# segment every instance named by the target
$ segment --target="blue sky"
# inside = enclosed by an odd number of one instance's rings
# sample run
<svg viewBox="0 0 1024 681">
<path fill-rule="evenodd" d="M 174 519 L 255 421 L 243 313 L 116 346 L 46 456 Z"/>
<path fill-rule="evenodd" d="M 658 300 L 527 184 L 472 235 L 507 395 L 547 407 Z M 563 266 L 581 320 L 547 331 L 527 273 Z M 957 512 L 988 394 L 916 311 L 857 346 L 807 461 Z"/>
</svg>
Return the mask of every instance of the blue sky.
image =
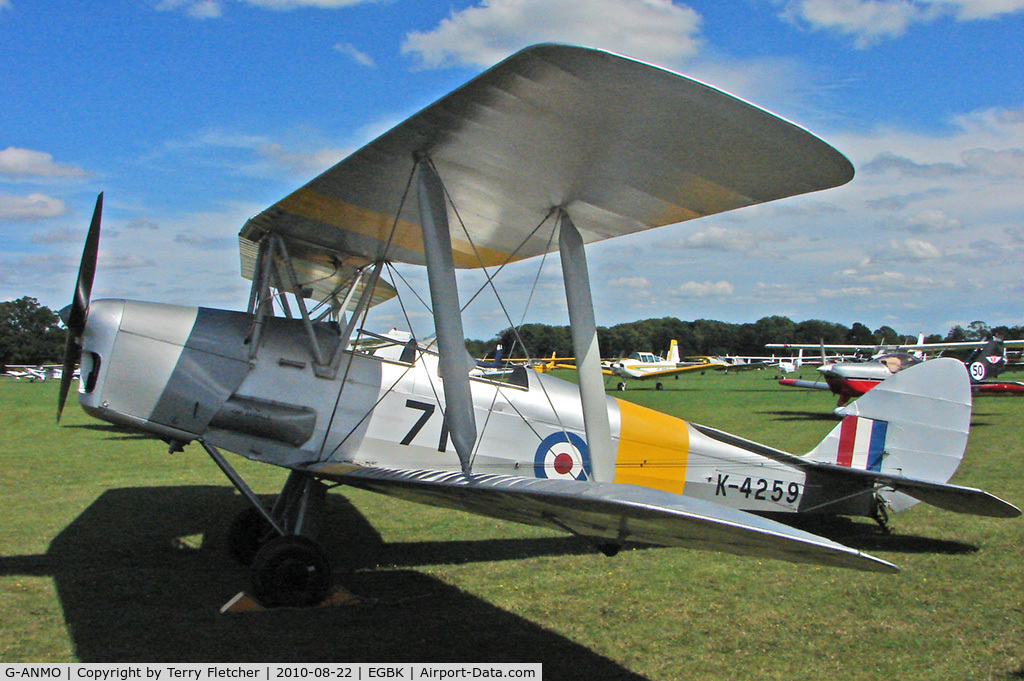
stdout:
<svg viewBox="0 0 1024 681">
<path fill-rule="evenodd" d="M 1024 325 L 1024 0 L 721 0 L 688 3 L 663 0 L 504 0 L 434 3 L 403 0 L 116 0 L 88 3 L 0 0 L 0 301 L 29 295 L 56 309 L 69 302 L 85 229 L 98 191 L 105 191 L 104 237 L 94 295 L 239 309 L 245 306 L 248 284 L 238 276 L 237 232 L 246 220 L 379 134 L 505 56 L 531 43 L 554 41 L 606 48 L 686 73 L 752 101 L 810 129 L 848 155 L 858 172 L 848 186 L 596 244 L 589 251 L 599 325 L 665 315 L 743 322 L 774 314 L 895 328 L 906 333 L 943 333 L 956 323 Z M 557 257 L 516 264 L 497 280 L 518 323 L 535 279 L 538 285 L 525 320 L 566 324 Z M 509 324 L 493 301 L 482 297 L 466 314 L 466 335 L 486 339 Z M 372 323 L 380 329 L 402 323 L 397 305 L 379 307 Z M 429 315 L 412 305 L 410 316 L 418 334 L 430 332 Z M 466 297 L 481 280 L 470 273 L 459 282 Z M 425 286 L 423 274 L 412 267 L 405 272 L 414 286 Z"/>
</svg>

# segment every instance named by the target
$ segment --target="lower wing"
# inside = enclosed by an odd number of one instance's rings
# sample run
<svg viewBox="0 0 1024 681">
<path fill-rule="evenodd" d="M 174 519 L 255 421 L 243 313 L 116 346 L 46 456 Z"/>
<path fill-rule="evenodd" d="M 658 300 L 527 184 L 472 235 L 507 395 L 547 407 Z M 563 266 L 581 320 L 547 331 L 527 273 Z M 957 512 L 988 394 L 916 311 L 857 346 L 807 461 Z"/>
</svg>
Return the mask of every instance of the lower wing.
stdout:
<svg viewBox="0 0 1024 681">
<path fill-rule="evenodd" d="M 830 540 L 777 522 L 698 499 L 627 484 L 531 478 L 423 470 L 399 470 L 331 463 L 309 465 L 304 470 L 344 484 L 421 503 L 462 510 L 481 515 L 560 530 L 610 543 L 635 542 L 699 549 L 878 572 L 898 572 L 897 566 Z"/>
</svg>

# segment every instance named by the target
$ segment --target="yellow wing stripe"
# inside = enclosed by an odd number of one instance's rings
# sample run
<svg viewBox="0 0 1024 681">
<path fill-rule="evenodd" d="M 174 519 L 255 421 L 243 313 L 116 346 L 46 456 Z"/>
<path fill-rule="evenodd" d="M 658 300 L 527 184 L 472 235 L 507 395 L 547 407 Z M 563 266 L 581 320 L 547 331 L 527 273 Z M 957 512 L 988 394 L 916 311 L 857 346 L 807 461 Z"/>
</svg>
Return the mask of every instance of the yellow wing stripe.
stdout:
<svg viewBox="0 0 1024 681">
<path fill-rule="evenodd" d="M 279 202 L 278 207 L 291 214 L 333 226 L 346 231 L 386 243 L 394 223 L 393 217 L 357 206 L 350 203 L 303 188 L 294 192 Z M 454 264 L 458 267 L 479 267 L 482 259 L 484 266 L 495 266 L 504 263 L 509 256 L 496 250 L 478 246 L 479 260 L 468 240 L 456 238 L 455 233 L 459 228 L 453 225 L 451 230 L 453 234 L 452 243 Z M 399 218 L 392 241 L 394 246 L 418 253 L 424 253 L 421 227 L 417 224 Z"/>
<path fill-rule="evenodd" d="M 686 421 L 621 400 L 617 400 L 620 413 L 620 429 L 614 482 L 632 484 L 680 494 L 684 490 L 689 447 L 689 436 Z"/>
</svg>

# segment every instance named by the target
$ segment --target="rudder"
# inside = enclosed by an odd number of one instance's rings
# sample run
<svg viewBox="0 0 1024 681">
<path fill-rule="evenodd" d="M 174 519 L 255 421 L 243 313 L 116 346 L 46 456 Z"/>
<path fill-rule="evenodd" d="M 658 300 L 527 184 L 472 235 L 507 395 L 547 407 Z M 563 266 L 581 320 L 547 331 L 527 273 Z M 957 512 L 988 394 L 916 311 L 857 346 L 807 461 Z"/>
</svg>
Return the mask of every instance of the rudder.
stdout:
<svg viewBox="0 0 1024 681">
<path fill-rule="evenodd" d="M 967 444 L 972 407 L 970 382 L 964 365 L 956 359 L 938 358 L 909 368 L 884 381 L 844 409 L 844 420 L 805 457 L 818 462 L 941 483 L 947 482 L 957 470 Z M 915 499 L 899 493 L 881 492 L 893 511 L 900 511 L 916 503 Z"/>
</svg>

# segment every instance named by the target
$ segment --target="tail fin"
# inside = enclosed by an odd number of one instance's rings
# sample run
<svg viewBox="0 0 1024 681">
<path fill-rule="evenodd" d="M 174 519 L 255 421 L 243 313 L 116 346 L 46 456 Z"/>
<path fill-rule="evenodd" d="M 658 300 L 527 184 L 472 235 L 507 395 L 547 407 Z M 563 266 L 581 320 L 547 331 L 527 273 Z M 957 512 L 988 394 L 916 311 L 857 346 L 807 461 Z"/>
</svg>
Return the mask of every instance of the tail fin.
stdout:
<svg viewBox="0 0 1024 681">
<path fill-rule="evenodd" d="M 668 354 L 668 361 L 678 364 L 681 361 L 680 358 L 677 341 L 674 339 L 670 341 L 670 346 Z"/>
<path fill-rule="evenodd" d="M 939 358 L 913 366 L 884 381 L 844 409 L 844 420 L 804 458 L 813 461 L 937 483 L 946 483 L 956 471 L 963 456 L 968 436 L 972 407 L 970 383 L 963 364 L 955 359 Z M 911 506 L 918 501 L 899 492 L 882 492 L 892 510 L 899 511 Z"/>
<path fill-rule="evenodd" d="M 984 346 L 973 352 L 965 361 L 972 382 L 980 382 L 996 377 L 1006 367 L 1006 358 L 1002 340 L 998 338 L 993 338 Z"/>
</svg>

